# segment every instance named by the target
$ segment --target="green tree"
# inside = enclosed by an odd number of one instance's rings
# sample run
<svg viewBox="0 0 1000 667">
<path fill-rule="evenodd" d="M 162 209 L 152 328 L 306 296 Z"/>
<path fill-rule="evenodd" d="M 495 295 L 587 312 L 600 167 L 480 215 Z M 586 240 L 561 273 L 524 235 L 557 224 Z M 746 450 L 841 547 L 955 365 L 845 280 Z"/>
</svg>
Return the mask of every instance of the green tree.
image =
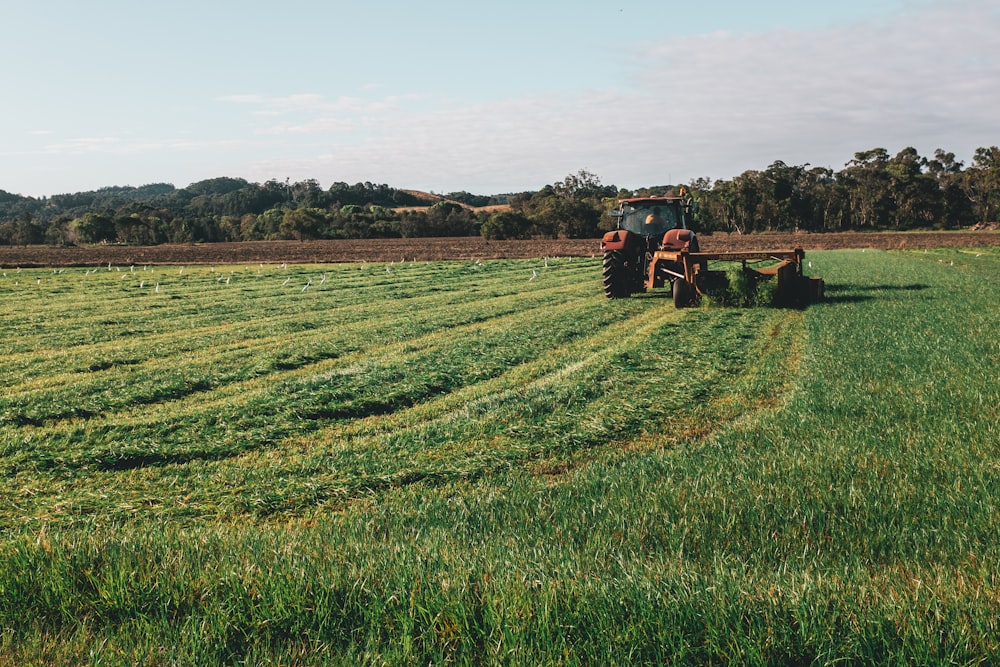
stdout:
<svg viewBox="0 0 1000 667">
<path fill-rule="evenodd" d="M 473 216 L 469 209 L 456 203 L 447 201 L 442 201 L 434 204 L 426 212 L 425 224 L 422 230 L 421 236 L 445 237 L 450 236 L 468 236 L 479 232 L 475 225 Z"/>
<path fill-rule="evenodd" d="M 845 185 L 838 180 L 832 169 L 824 167 L 815 167 L 807 171 L 805 177 L 808 183 L 807 188 L 810 193 L 811 211 L 808 224 L 802 226 L 811 231 L 831 231 L 841 229 L 848 225 L 848 199 Z"/>
<path fill-rule="evenodd" d="M 849 198 L 852 226 L 877 228 L 887 226 L 891 207 L 890 178 L 887 169 L 889 158 L 888 152 L 882 147 L 858 152 L 840 173 L 841 177 L 847 186 L 850 194 Z"/>
<path fill-rule="evenodd" d="M 300 208 L 298 209 L 289 209 L 285 211 L 279 226 L 279 233 L 282 238 L 301 240 L 312 240 L 321 238 L 327 224 L 327 217 L 325 211 L 315 208 Z"/>
<path fill-rule="evenodd" d="M 26 214 L 20 217 L 11 225 L 10 232 L 10 244 L 17 245 L 25 246 L 39 244 L 44 241 L 44 229 L 30 216 Z"/>
<path fill-rule="evenodd" d="M 546 186 L 528 198 L 517 194 L 510 199 L 513 210 L 522 212 L 532 221 L 534 233 L 555 238 L 561 236 L 569 238 L 595 238 L 601 235 L 600 221 L 607 208 L 605 200 L 618 194 L 617 187 L 602 185 L 598 176 L 581 169 L 577 174 L 571 174 L 559 182 Z"/>
<path fill-rule="evenodd" d="M 71 227 L 80 241 L 84 243 L 100 243 L 113 241 L 116 236 L 114 222 L 110 216 L 89 212 L 71 221 Z"/>
<path fill-rule="evenodd" d="M 760 215 L 760 208 L 762 196 L 760 185 L 760 172 L 754 171 L 746 171 L 732 180 L 723 190 L 721 194 L 725 206 L 727 230 L 741 234 L 754 231 L 757 219 Z"/>
<path fill-rule="evenodd" d="M 941 193 L 941 205 L 942 209 L 941 226 L 948 228 L 969 226 L 975 223 L 972 202 L 965 189 L 965 175 L 962 162 L 956 160 L 955 154 L 939 148 L 935 150 L 935 157 L 927 161 L 928 172 L 935 178 Z"/>
<path fill-rule="evenodd" d="M 927 161 L 919 155 L 915 148 L 909 147 L 901 151 L 886 163 L 886 171 L 889 177 L 889 191 L 892 204 L 889 216 L 890 224 L 897 229 L 916 227 L 929 227 L 940 223 L 941 215 L 941 204 L 940 189 L 934 177 L 924 172 Z"/>
<path fill-rule="evenodd" d="M 970 168 L 966 171 L 965 188 L 972 205 L 974 218 L 978 222 L 995 222 L 1000 220 L 1000 148 L 993 146 L 988 148 L 977 148 Z"/>
<path fill-rule="evenodd" d="M 481 235 L 485 238 L 491 240 L 520 239 L 527 239 L 531 237 L 532 223 L 530 219 L 522 213 L 517 211 L 502 211 L 491 214 L 481 227 Z"/>
</svg>

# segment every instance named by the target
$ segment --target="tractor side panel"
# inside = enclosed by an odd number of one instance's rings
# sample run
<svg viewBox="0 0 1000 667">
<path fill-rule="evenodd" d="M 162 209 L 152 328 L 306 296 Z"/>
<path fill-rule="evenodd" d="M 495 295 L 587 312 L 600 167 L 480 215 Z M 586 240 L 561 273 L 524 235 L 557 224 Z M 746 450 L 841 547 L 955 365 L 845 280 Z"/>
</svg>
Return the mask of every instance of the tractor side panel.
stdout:
<svg viewBox="0 0 1000 667">
<path fill-rule="evenodd" d="M 620 229 L 604 233 L 601 243 L 601 249 L 605 251 L 618 251 L 629 250 L 634 243 L 632 239 L 634 235 L 627 231 Z"/>
</svg>

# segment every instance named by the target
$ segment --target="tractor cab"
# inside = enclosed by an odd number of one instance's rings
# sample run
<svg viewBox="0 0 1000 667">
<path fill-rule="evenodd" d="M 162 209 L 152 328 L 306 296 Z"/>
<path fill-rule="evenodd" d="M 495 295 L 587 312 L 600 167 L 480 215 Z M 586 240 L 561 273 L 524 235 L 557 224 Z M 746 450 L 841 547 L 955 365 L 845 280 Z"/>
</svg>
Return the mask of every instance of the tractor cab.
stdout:
<svg viewBox="0 0 1000 667">
<path fill-rule="evenodd" d="M 684 214 L 677 200 L 662 198 L 621 200 L 618 209 L 614 213 L 618 214 L 620 228 L 642 236 L 653 237 L 662 237 L 667 230 L 678 228 L 686 228 Z"/>
<path fill-rule="evenodd" d="M 605 234 L 605 249 L 623 248 L 627 245 L 648 252 L 653 252 L 666 248 L 681 250 L 686 242 L 696 243 L 694 233 L 689 229 L 693 206 L 691 199 L 683 189 L 680 196 L 664 196 L 620 199 L 617 207 L 608 214 L 617 219 L 617 230 Z"/>
<path fill-rule="evenodd" d="M 623 199 L 618 201 L 618 207 L 608 214 L 618 220 L 618 228 L 644 236 L 661 236 L 670 229 L 688 229 L 693 207 L 691 198 L 682 190 L 681 196 L 661 196 Z"/>
</svg>

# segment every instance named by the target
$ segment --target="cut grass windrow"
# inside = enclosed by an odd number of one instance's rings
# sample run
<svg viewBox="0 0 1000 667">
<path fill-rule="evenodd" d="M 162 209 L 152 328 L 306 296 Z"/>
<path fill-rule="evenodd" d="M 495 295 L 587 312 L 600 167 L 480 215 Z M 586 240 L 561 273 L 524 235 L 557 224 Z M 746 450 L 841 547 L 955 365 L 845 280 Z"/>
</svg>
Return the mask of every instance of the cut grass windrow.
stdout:
<svg viewBox="0 0 1000 667">
<path fill-rule="evenodd" d="M 123 368 L 141 390 L 90 414 L 51 423 L 19 424 L 20 442 L 3 460 L 9 475 L 28 477 L 42 470 L 74 481 L 82 497 L 93 483 L 95 497 L 72 508 L 71 516 L 88 517 L 94 513 L 86 508 L 114 485 L 124 495 L 137 492 L 130 482 L 109 485 L 103 476 L 135 470 L 144 495 L 152 495 L 160 475 L 144 469 L 170 467 L 162 475 L 173 476 L 177 465 L 200 466 L 229 487 L 254 488 L 247 502 L 234 502 L 226 512 L 300 512 L 329 498 L 343 499 L 372 488 L 417 480 L 477 476 L 500 465 L 592 447 L 610 438 L 627 439 L 639 426 L 664 417 L 674 405 L 708 397 L 719 373 L 738 372 L 743 353 L 723 357 L 730 367 L 708 356 L 646 355 L 657 340 L 678 336 L 677 313 L 637 299 L 611 311 L 603 301 L 575 296 L 578 284 L 540 290 L 517 300 L 501 295 L 463 317 L 459 307 L 437 317 L 437 328 L 426 334 L 419 320 L 405 324 L 412 335 L 389 343 L 382 330 L 363 337 L 342 328 L 332 334 L 336 341 L 362 340 L 360 348 L 344 344 L 339 356 L 264 375 L 237 367 L 228 378 L 226 354 L 209 356 L 214 379 L 198 387 L 189 368 Z M 305 505 L 291 492 L 271 491 L 273 479 L 290 479 L 274 466 L 294 467 L 297 478 L 316 473 Z M 252 485 L 240 470 L 252 464 L 227 459 L 259 450 L 270 472 L 252 472 Z M 164 393 L 175 376 L 179 395 L 161 394 L 147 401 L 140 380 L 145 376 Z M 641 371 L 639 386 L 614 384 L 621 363 Z M 649 371 L 673 367 L 683 374 L 648 382 Z M 90 396 L 107 392 L 78 390 L 68 393 L 79 407 Z M 280 451 L 310 450 L 308 457 L 292 456 L 293 465 L 281 461 Z M 739 331 L 733 350 L 753 337 L 751 333 Z M 280 501 L 262 505 L 256 497 L 269 494 Z M 368 424 L 382 424 L 380 433 L 365 433 Z M 181 514 L 190 515 L 193 509 L 187 497 Z M 619 390 L 630 398 L 618 403 Z M 683 343 L 691 351 L 701 344 Z M 154 501 L 162 508 L 169 498 Z"/>
</svg>

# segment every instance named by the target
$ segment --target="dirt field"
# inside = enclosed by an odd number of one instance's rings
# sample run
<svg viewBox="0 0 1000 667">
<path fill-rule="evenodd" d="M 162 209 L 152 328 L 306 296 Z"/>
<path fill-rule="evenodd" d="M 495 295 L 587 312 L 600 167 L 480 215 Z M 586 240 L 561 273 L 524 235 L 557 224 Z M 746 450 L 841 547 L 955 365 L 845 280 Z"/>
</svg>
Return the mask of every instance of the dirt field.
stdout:
<svg viewBox="0 0 1000 667">
<path fill-rule="evenodd" d="M 154 265 L 274 263 L 324 263 L 362 261 L 375 262 L 453 259 L 459 260 L 597 255 L 600 251 L 598 239 L 572 240 L 489 241 L 478 237 L 421 239 L 381 239 L 296 242 L 292 241 L 166 245 L 142 247 L 109 245 L 63 248 L 43 247 L 0 247 L 0 267 L 23 267 L 125 265 Z M 946 232 L 787 234 L 763 234 L 743 235 L 717 234 L 700 236 L 702 250 L 708 252 L 802 248 L 806 250 L 861 248 L 881 249 L 1000 246 L 1000 232 L 994 231 Z"/>
</svg>

